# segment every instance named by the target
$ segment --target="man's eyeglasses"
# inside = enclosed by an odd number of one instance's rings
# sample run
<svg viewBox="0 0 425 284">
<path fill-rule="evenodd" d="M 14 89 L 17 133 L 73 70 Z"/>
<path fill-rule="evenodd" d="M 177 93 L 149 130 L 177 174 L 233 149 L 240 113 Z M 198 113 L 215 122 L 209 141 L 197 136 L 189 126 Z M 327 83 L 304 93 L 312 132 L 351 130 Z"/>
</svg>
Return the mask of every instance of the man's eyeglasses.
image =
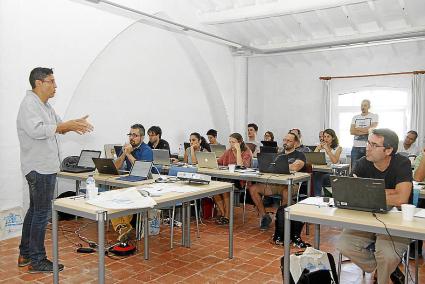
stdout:
<svg viewBox="0 0 425 284">
<path fill-rule="evenodd" d="M 370 147 L 374 149 L 377 148 L 382 148 L 380 147 L 386 148 L 386 146 L 384 145 L 379 145 L 375 143 L 368 140 L 367 142 Z"/>
<path fill-rule="evenodd" d="M 44 82 L 52 84 L 55 84 L 55 80 L 53 79 L 51 80 L 42 80 L 40 81 Z"/>
<path fill-rule="evenodd" d="M 140 137 L 140 135 L 133 133 L 129 133 L 126 135 L 133 138 Z"/>
</svg>

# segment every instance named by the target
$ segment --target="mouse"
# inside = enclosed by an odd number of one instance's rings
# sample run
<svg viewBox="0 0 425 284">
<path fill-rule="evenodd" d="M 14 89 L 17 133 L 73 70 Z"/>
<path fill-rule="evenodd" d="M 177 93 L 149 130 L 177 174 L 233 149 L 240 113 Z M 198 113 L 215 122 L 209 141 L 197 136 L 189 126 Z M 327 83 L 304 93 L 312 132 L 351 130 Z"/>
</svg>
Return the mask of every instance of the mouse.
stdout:
<svg viewBox="0 0 425 284">
<path fill-rule="evenodd" d="M 161 176 L 160 176 L 154 181 L 158 183 L 163 183 L 167 182 L 167 177 Z"/>
</svg>

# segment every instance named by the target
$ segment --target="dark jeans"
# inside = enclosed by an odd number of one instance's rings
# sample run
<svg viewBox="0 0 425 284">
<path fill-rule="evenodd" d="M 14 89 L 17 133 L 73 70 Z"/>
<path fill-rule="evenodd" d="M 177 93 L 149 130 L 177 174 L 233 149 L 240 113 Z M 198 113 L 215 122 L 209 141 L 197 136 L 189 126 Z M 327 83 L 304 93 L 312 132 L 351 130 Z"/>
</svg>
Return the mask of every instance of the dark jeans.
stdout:
<svg viewBox="0 0 425 284">
<path fill-rule="evenodd" d="M 355 164 L 359 159 L 365 156 L 366 152 L 366 148 L 364 147 L 352 147 L 351 154 L 351 171 L 353 171 Z"/>
<path fill-rule="evenodd" d="M 37 265 L 38 262 L 46 258 L 46 253 L 44 244 L 46 227 L 48 221 L 51 215 L 51 202 L 53 198 L 56 180 L 56 174 L 40 174 L 35 171 L 31 171 L 26 177 L 29 187 L 30 205 L 24 220 L 22 232 L 21 243 L 19 247 L 21 255 L 26 258 L 30 258 L 33 265 Z"/>
<path fill-rule="evenodd" d="M 322 187 L 325 186 L 330 186 L 330 174 L 321 172 L 314 172 L 313 175 L 314 192 L 314 196 L 321 196 L 322 194 Z"/>
</svg>

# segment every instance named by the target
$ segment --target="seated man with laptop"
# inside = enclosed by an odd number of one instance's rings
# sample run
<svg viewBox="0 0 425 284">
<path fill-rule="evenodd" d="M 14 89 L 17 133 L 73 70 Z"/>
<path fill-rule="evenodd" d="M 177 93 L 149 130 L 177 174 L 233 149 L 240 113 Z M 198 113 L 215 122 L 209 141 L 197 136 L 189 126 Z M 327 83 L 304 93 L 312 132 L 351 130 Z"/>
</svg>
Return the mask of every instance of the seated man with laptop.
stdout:
<svg viewBox="0 0 425 284">
<path fill-rule="evenodd" d="M 407 203 L 411 200 L 412 188 L 412 174 L 409 158 L 396 154 L 398 146 L 398 137 L 396 133 L 389 129 L 373 129 L 369 135 L 366 148 L 366 156 L 358 160 L 352 172 L 354 177 L 383 179 L 385 183 L 386 204 L 392 206 L 398 206 Z M 398 237 L 345 229 L 341 235 L 337 245 L 337 247 L 343 255 L 348 257 L 364 271 L 369 272 L 377 271 L 377 279 L 378 283 L 388 283 L 390 278 L 395 283 L 402 283 L 403 273 L 397 268 L 401 260 L 400 258 L 407 249 L 410 240 Z M 375 244 L 375 251 L 371 251 L 369 248 L 371 244 Z"/>
<path fill-rule="evenodd" d="M 142 124 L 135 124 L 131 126 L 130 131 L 127 135 L 129 136 L 129 143 L 125 144 L 123 147 L 122 153 L 117 153 L 118 157 L 114 162 L 117 169 L 124 168 L 129 172 L 131 170 L 136 160 L 141 161 L 153 161 L 153 154 L 152 150 L 148 145 L 144 143 L 145 129 Z M 132 228 L 131 221 L 134 215 L 129 215 L 127 216 L 111 219 L 111 222 L 115 231 L 119 233 L 118 241 L 124 241 L 128 238 L 128 234 L 131 232 Z"/>
<path fill-rule="evenodd" d="M 282 196 L 282 205 L 286 205 L 288 200 L 287 199 L 287 185 L 267 184 L 258 183 L 249 187 L 249 191 L 252 199 L 258 211 L 261 218 L 260 229 L 263 230 L 267 230 L 272 222 L 272 218 L 266 212 L 263 203 L 262 196 L 268 196 L 272 195 L 281 194 Z M 295 150 L 296 142 L 300 140 L 297 135 L 291 132 L 285 135 L 283 142 L 285 150 L 283 154 L 287 155 L 289 166 L 289 170 L 297 172 L 304 169 L 306 161 L 304 154 Z M 297 192 L 295 189 L 292 193 L 295 195 Z"/>
<path fill-rule="evenodd" d="M 169 144 L 166 140 L 162 139 L 162 131 L 160 127 L 158 126 L 151 126 L 147 131 L 149 138 L 148 146 L 152 149 L 164 149 L 170 151 L 170 148 Z"/>
<path fill-rule="evenodd" d="M 242 137 L 239 133 L 232 133 L 229 137 L 229 147 L 217 161 L 219 165 L 223 166 L 227 166 L 230 164 L 234 164 L 238 166 L 250 167 L 252 160 L 252 152 L 245 144 Z M 221 225 L 229 224 L 230 209 L 230 205 L 229 201 L 230 195 L 227 191 L 227 193 L 216 195 L 213 197 L 219 211 L 220 216 L 216 222 Z"/>
</svg>

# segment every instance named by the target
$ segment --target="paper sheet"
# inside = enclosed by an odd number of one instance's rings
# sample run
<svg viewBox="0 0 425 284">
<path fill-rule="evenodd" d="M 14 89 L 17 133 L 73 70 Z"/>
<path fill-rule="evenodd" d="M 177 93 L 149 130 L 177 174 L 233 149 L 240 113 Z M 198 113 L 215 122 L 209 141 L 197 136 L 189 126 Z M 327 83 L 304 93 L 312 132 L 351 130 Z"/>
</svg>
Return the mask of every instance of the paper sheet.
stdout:
<svg viewBox="0 0 425 284">
<path fill-rule="evenodd" d="M 334 206 L 334 202 L 333 198 L 329 198 L 329 202 L 325 202 L 323 201 L 323 197 L 309 197 L 297 203 L 303 204 L 314 205 L 322 207 L 332 207 Z"/>
<path fill-rule="evenodd" d="M 139 193 L 135 187 L 131 187 L 123 190 L 113 190 L 104 192 L 92 199 L 85 201 L 89 204 L 108 209 L 131 209 L 146 208 L 150 208 L 154 207 L 157 203 L 149 196 L 143 196 Z"/>
<path fill-rule="evenodd" d="M 413 216 L 416 217 L 425 218 L 425 209 L 421 209 Z"/>
<path fill-rule="evenodd" d="M 149 192 L 151 196 L 161 196 L 167 193 L 174 192 L 180 193 L 184 193 L 195 192 L 199 190 L 197 186 L 178 183 L 157 183 L 153 184 L 150 184 L 145 186 L 141 186 L 136 189 L 141 190 L 143 190 Z"/>
</svg>

